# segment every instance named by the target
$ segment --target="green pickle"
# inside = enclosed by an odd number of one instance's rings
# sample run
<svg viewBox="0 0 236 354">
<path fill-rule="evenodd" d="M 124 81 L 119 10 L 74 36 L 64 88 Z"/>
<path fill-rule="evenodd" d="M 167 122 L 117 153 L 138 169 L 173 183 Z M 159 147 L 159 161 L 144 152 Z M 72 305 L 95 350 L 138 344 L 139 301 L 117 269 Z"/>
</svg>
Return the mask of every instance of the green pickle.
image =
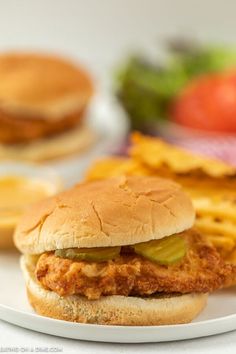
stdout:
<svg viewBox="0 0 236 354">
<path fill-rule="evenodd" d="M 177 235 L 173 235 L 159 240 L 154 240 L 147 242 L 137 244 L 133 246 L 135 253 L 136 253 L 152 261 L 162 265 L 170 265 L 175 263 L 181 260 L 185 255 L 187 251 L 187 246 L 185 241 L 182 237 Z"/>
<path fill-rule="evenodd" d="M 101 262 L 111 260 L 117 257 L 120 253 L 121 247 L 108 247 L 104 248 L 76 248 L 66 249 L 56 250 L 54 254 L 58 257 L 65 258 L 77 261 L 88 261 Z"/>
</svg>

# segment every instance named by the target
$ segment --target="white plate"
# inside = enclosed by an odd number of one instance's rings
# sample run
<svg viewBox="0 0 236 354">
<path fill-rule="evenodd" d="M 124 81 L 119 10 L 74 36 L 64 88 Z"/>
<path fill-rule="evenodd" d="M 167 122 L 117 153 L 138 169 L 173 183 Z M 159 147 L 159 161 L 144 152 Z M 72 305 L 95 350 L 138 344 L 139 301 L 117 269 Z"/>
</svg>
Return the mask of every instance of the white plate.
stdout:
<svg viewBox="0 0 236 354">
<path fill-rule="evenodd" d="M 94 97 L 89 108 L 86 119 L 91 127 L 97 134 L 97 142 L 89 149 L 77 156 L 76 155 L 70 158 L 64 158 L 55 162 L 49 162 L 49 165 L 53 167 L 65 181 L 68 186 L 78 182 L 83 177 L 84 173 L 93 160 L 95 160 L 103 155 L 111 154 L 116 151 L 121 146 L 125 139 L 129 129 L 129 125 L 126 114 L 113 96 L 108 93 L 101 92 L 96 96 Z"/>
<path fill-rule="evenodd" d="M 192 324 L 181 325 L 141 327 L 105 326 L 73 323 L 51 319 L 34 314 L 27 301 L 24 284 L 18 262 L 20 256 L 16 253 L 0 253 L 0 282 L 1 286 L 0 295 L 0 317 L 1 319 L 22 327 L 33 330 L 53 335 L 75 339 L 95 341 L 126 343 L 153 342 L 180 340 L 207 336 L 227 332 L 236 329 L 236 287 L 231 289 L 218 292 L 210 296 L 208 305 L 201 315 Z"/>
</svg>

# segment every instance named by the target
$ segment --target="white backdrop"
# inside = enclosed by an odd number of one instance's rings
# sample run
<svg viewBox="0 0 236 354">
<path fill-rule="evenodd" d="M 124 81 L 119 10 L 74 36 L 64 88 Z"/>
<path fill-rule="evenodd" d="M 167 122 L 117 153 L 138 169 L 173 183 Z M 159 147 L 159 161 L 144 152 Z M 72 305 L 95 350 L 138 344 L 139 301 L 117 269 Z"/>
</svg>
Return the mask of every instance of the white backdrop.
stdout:
<svg viewBox="0 0 236 354">
<path fill-rule="evenodd" d="M 185 33 L 196 35 L 201 39 L 236 41 L 236 26 L 235 22 L 236 6 L 236 1 L 232 0 L 0 0 L 0 50 L 19 48 L 24 49 L 44 49 L 66 54 L 85 63 L 99 80 L 105 83 L 116 63 L 129 51 L 139 48 L 154 53 L 161 39 L 169 35 Z"/>
</svg>

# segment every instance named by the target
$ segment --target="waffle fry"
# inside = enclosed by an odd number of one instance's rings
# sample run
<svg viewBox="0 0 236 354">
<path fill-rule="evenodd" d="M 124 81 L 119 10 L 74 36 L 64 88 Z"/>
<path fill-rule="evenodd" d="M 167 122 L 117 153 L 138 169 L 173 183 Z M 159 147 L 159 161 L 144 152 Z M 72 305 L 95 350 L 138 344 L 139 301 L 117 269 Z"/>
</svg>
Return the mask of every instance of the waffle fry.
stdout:
<svg viewBox="0 0 236 354">
<path fill-rule="evenodd" d="M 138 133 L 134 133 L 131 138 L 132 144 L 129 152 L 130 158 L 109 158 L 99 161 L 92 166 L 87 174 L 86 179 L 91 180 L 120 175 L 153 175 L 172 179 L 181 184 L 185 190 L 190 196 L 195 207 L 197 216 L 196 221 L 196 226 L 219 251 L 226 260 L 236 264 L 236 169 L 222 162 L 198 156 L 163 142 L 159 139 L 144 136 Z"/>
<path fill-rule="evenodd" d="M 227 256 L 226 259 L 227 261 L 231 263 L 236 264 L 236 249 L 235 249 L 230 253 L 231 254 Z"/>
<path fill-rule="evenodd" d="M 227 220 L 219 220 L 221 219 L 216 220 L 210 217 L 205 216 L 203 217 L 197 217 L 196 221 L 195 223 L 199 230 L 200 230 L 204 233 L 209 234 L 219 234 L 227 236 L 232 238 L 236 243 L 236 225 L 233 224 Z"/>
<path fill-rule="evenodd" d="M 230 237 L 226 237 L 223 235 L 211 235 L 205 234 L 208 240 L 217 248 L 224 251 L 224 255 L 231 253 L 234 249 L 235 245 L 235 242 Z"/>
<path fill-rule="evenodd" d="M 130 150 L 130 156 L 141 161 L 151 168 L 157 170 L 164 165 L 166 166 L 172 171 L 178 174 L 200 171 L 212 177 L 228 176 L 235 175 L 235 169 L 232 167 L 220 161 L 203 157 L 198 155 L 193 154 L 182 149 L 178 148 L 166 143 L 159 139 L 144 136 L 139 133 L 132 133 L 131 139 L 133 144 Z"/>
<path fill-rule="evenodd" d="M 107 158 L 95 162 L 89 169 L 86 174 L 86 180 L 95 180 L 102 179 L 107 177 L 111 177 L 114 175 L 116 175 L 126 171 L 131 161 L 130 159 L 120 158 Z"/>
<path fill-rule="evenodd" d="M 221 220 L 225 220 L 230 221 L 235 223 L 235 232 L 236 230 L 236 205 L 231 203 L 229 202 L 231 201 L 213 201 L 209 198 L 193 198 L 192 197 L 194 206 L 197 211 L 197 213 L 198 217 L 209 216 L 216 219 Z"/>
<path fill-rule="evenodd" d="M 107 158 L 98 161 L 94 163 L 86 173 L 86 180 L 95 180 L 110 177 L 122 175 L 152 175 L 153 173 L 151 170 L 138 162 L 128 158 Z"/>
</svg>

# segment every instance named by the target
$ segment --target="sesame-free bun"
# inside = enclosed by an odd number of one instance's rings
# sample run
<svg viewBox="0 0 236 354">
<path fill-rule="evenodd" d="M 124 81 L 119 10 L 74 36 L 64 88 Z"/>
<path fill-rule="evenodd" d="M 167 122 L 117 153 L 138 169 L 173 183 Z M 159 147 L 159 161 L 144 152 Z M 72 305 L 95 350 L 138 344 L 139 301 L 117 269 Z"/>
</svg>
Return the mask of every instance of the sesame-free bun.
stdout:
<svg viewBox="0 0 236 354">
<path fill-rule="evenodd" d="M 93 93 L 93 84 L 88 74 L 80 66 L 58 56 L 49 55 L 38 53 L 10 53 L 0 54 L 0 157 L 7 158 L 13 158 L 29 160 L 28 156 L 45 155 L 41 153 L 45 144 L 45 151 L 48 150 L 47 142 L 62 136 L 66 133 L 70 134 L 72 132 L 79 129 L 82 125 L 87 107 Z M 59 145 L 60 141 L 56 141 L 54 146 Z M 80 140 L 80 137 L 75 137 L 76 142 Z M 44 159 L 37 159 L 30 159 L 35 161 Z"/>
<path fill-rule="evenodd" d="M 93 90 L 91 81 L 87 73 L 79 66 L 57 56 L 37 53 L 10 52 L 0 55 L 0 110 L 10 114 L 23 116 L 24 119 L 36 117 L 57 120 L 66 115 L 72 112 L 79 111 L 84 107 L 90 97 Z"/>
<path fill-rule="evenodd" d="M 153 177 L 126 177 L 122 176 L 105 180 L 81 183 L 69 190 L 40 202 L 28 210 L 19 223 L 15 232 L 15 242 L 20 251 L 27 254 L 37 254 L 58 249 L 81 247 L 105 247 L 121 245 L 129 245 L 160 238 L 184 231 L 192 226 L 194 221 L 194 212 L 192 204 L 189 198 L 183 191 L 179 185 L 169 180 Z"/>
<path fill-rule="evenodd" d="M 106 296 L 102 297 L 98 300 L 89 300 L 84 297 L 75 295 L 73 296 L 61 297 L 55 293 L 44 289 L 37 281 L 34 274 L 35 265 L 30 256 L 22 256 L 21 261 L 21 265 L 24 275 L 29 300 L 32 306 L 38 314 L 48 317 L 63 320 L 84 323 L 102 324 L 111 325 L 140 326 L 163 325 L 186 323 L 191 322 L 203 309 L 207 302 L 208 294 L 194 294 L 161 296 L 145 298 L 139 297 L 115 296 Z"/>
</svg>

